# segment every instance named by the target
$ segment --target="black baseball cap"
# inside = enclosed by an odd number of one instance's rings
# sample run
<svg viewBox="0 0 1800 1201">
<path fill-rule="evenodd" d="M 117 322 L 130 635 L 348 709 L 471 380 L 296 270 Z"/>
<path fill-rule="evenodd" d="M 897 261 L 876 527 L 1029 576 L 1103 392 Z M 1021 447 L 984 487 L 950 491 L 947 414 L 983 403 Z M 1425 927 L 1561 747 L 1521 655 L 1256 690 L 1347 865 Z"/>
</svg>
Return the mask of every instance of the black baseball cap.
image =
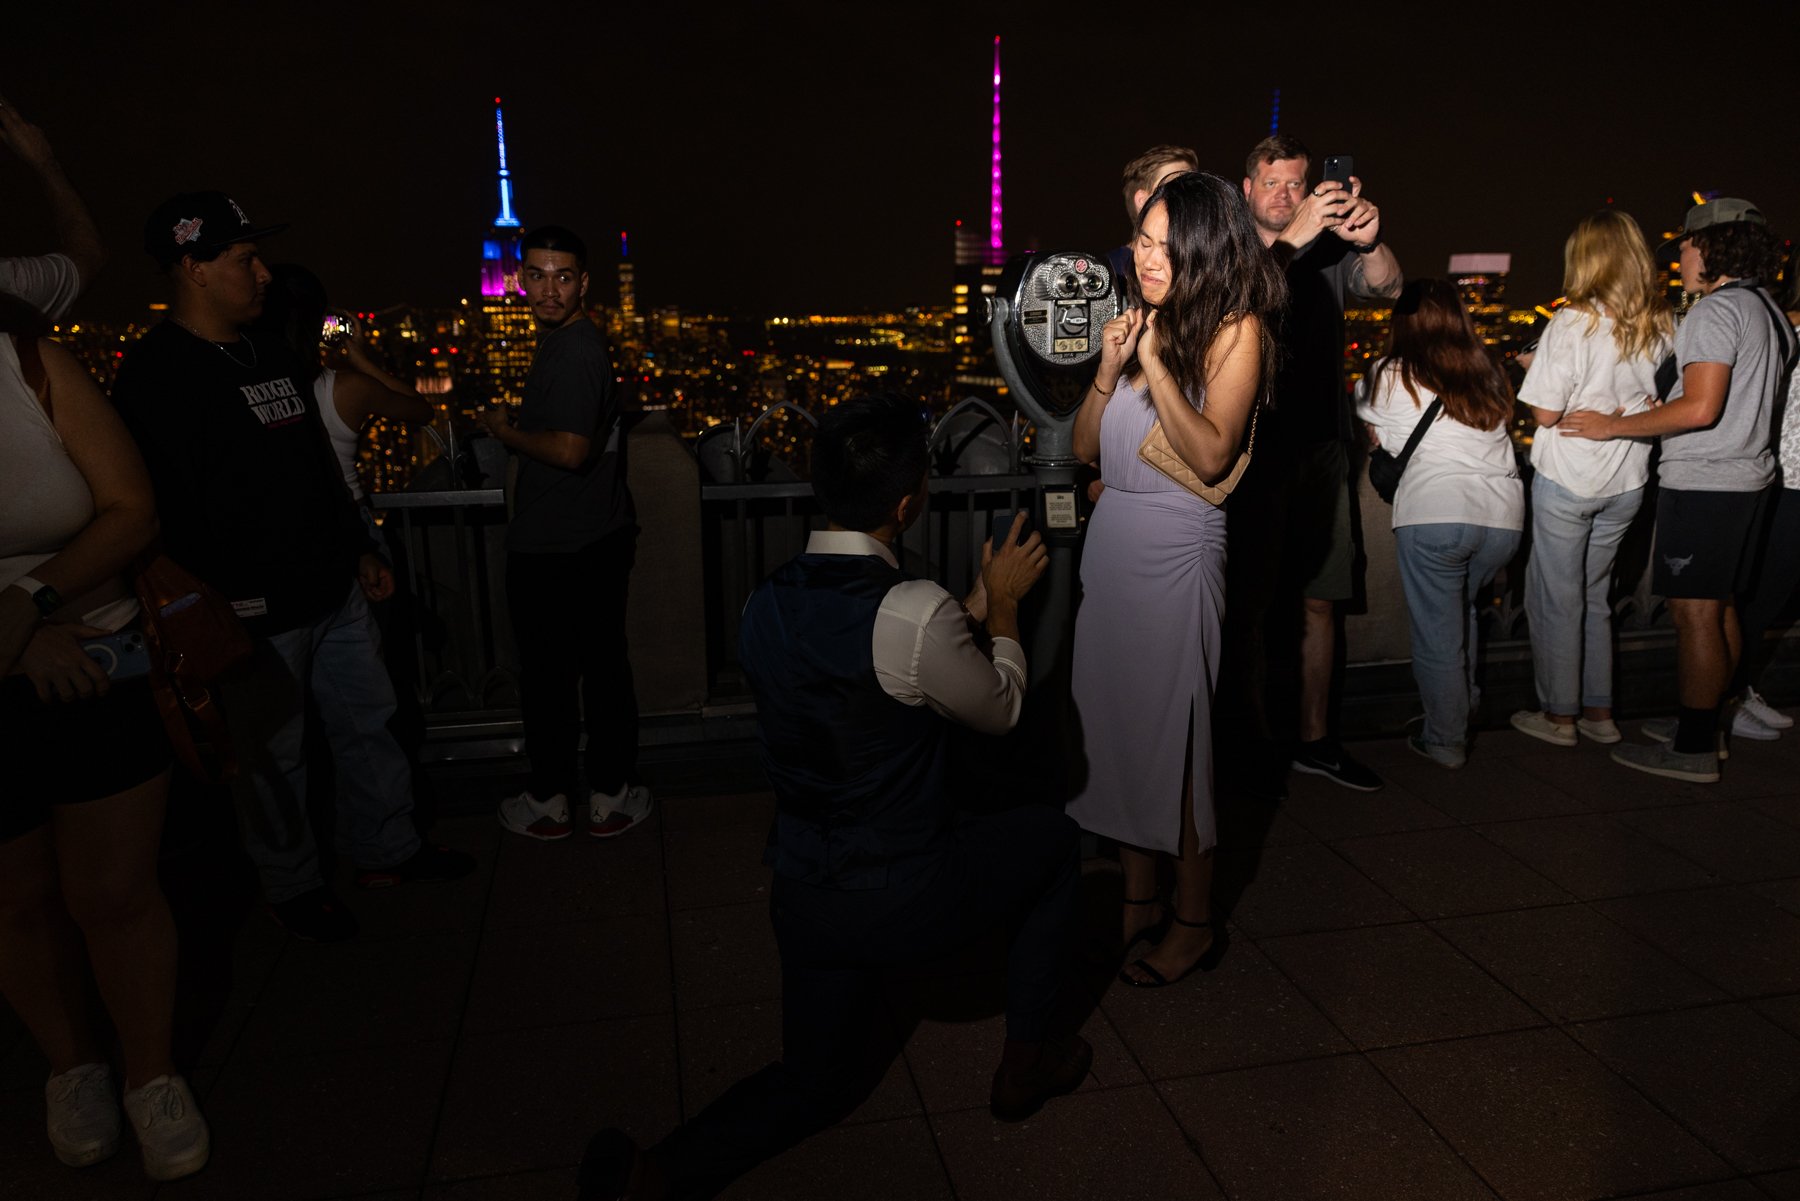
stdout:
<svg viewBox="0 0 1800 1201">
<path fill-rule="evenodd" d="M 286 230 L 285 224 L 257 228 L 236 202 L 221 191 L 182 193 L 160 204 L 147 219 L 144 231 L 144 248 L 159 266 L 165 269 L 190 254 L 202 259 L 211 258 L 228 245 L 257 240 Z"/>
</svg>

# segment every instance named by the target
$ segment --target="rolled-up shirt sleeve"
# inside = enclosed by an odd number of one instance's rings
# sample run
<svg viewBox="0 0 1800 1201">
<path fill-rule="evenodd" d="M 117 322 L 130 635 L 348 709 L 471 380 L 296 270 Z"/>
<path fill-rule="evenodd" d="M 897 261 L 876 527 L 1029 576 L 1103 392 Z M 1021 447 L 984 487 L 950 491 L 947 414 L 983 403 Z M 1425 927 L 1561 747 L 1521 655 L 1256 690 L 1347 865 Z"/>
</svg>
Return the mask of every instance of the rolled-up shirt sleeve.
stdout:
<svg viewBox="0 0 1800 1201">
<path fill-rule="evenodd" d="M 1016 725 L 1026 688 L 1027 668 L 1023 648 L 1013 638 L 995 638 L 991 659 L 975 642 L 965 607 L 940 586 L 932 581 L 911 580 L 889 590 L 876 617 L 872 646 L 875 673 L 885 692 L 906 705 L 927 705 L 943 716 L 985 734 L 1004 734 Z"/>
</svg>

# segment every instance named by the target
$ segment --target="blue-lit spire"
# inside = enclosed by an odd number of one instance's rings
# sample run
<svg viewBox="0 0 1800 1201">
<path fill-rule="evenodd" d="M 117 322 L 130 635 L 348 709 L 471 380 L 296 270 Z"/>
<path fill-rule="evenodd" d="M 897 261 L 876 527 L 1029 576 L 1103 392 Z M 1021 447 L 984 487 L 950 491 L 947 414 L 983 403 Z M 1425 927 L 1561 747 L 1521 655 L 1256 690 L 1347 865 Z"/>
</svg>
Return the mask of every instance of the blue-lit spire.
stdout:
<svg viewBox="0 0 1800 1201">
<path fill-rule="evenodd" d="M 1280 90 L 1278 86 L 1273 91 L 1271 106 L 1269 133 L 1273 136 L 1279 132 L 1280 107 Z"/>
<path fill-rule="evenodd" d="M 503 114 L 500 97 L 496 97 L 496 128 L 498 148 L 498 180 L 500 203 L 500 211 L 493 223 L 495 227 L 518 228 L 520 224 L 512 209 L 512 191 L 507 159 Z"/>
</svg>

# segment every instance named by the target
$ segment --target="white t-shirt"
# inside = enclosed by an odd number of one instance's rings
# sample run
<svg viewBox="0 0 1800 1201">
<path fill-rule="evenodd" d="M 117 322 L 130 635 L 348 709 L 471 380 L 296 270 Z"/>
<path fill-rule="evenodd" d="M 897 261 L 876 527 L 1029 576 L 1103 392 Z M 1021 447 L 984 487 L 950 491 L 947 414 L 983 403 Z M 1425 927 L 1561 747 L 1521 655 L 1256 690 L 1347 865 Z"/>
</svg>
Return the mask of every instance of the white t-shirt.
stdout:
<svg viewBox="0 0 1800 1201">
<path fill-rule="evenodd" d="M 1393 502 L 1392 526 L 1456 523 L 1522 531 L 1524 523 L 1524 496 L 1516 459 L 1504 424 L 1488 432 L 1459 423 L 1441 411 L 1419 443 L 1406 467 Z M 1397 458 L 1435 395 L 1421 385 L 1418 403 L 1402 384 L 1400 370 L 1381 371 L 1376 391 L 1371 395 L 1367 377 L 1357 385 L 1357 416 L 1374 427 L 1378 444 Z"/>
<path fill-rule="evenodd" d="M 1657 365 L 1668 355 L 1669 342 L 1662 339 L 1640 358 L 1623 359 L 1614 338 L 1612 318 L 1601 312 L 1590 333 L 1590 314 L 1566 307 L 1549 322 L 1519 393 L 1519 400 L 1535 408 L 1557 412 L 1586 411 L 1639 413 L 1651 407 Z M 1646 485 L 1652 439 L 1616 439 L 1601 441 L 1565 436 L 1554 426 L 1540 429 L 1534 439 L 1530 458 L 1535 469 L 1569 492 L 1587 498 L 1613 497 Z"/>
<path fill-rule="evenodd" d="M 1782 487 L 1789 489 L 1800 489 L 1800 366 L 1796 366 L 1790 373 L 1778 447 L 1778 459 Z M 1796 336 L 1800 338 L 1800 325 L 1793 328 Z"/>
</svg>

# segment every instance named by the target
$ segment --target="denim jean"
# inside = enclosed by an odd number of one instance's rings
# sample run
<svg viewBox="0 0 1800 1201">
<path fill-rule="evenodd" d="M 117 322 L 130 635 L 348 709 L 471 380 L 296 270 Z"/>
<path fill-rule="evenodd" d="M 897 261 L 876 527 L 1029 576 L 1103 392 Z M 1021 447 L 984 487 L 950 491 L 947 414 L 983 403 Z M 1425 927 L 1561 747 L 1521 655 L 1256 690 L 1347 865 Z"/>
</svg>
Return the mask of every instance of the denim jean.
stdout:
<svg viewBox="0 0 1800 1201">
<path fill-rule="evenodd" d="M 1539 472 L 1533 482 L 1532 549 L 1526 572 L 1525 596 L 1538 700 L 1547 714 L 1574 716 L 1583 708 L 1612 708 L 1613 663 L 1612 614 L 1609 600 L 1611 573 L 1618 549 L 1643 501 L 1643 487 L 1610 497 L 1586 498 L 1571 492 Z"/>
<path fill-rule="evenodd" d="M 1477 696 L 1475 678 L 1478 636 L 1473 594 L 1511 559 L 1520 542 L 1522 532 L 1462 523 L 1405 525 L 1395 529 L 1398 566 L 1410 614 L 1413 671 L 1426 714 L 1422 740 L 1429 745 L 1461 749 L 1466 743 L 1469 715 Z"/>
<path fill-rule="evenodd" d="M 306 713 L 308 696 L 315 703 L 336 767 L 338 842 L 354 865 L 385 868 L 409 858 L 421 845 L 413 820 L 411 767 L 386 726 L 395 709 L 394 691 L 378 653 L 373 623 L 360 588 L 354 583 L 340 608 L 311 625 L 256 640 L 249 669 L 222 684 L 220 698 L 242 768 L 232 784 L 246 850 L 258 871 L 265 899 L 276 904 L 324 885 L 315 838 L 307 813 Z"/>
</svg>

